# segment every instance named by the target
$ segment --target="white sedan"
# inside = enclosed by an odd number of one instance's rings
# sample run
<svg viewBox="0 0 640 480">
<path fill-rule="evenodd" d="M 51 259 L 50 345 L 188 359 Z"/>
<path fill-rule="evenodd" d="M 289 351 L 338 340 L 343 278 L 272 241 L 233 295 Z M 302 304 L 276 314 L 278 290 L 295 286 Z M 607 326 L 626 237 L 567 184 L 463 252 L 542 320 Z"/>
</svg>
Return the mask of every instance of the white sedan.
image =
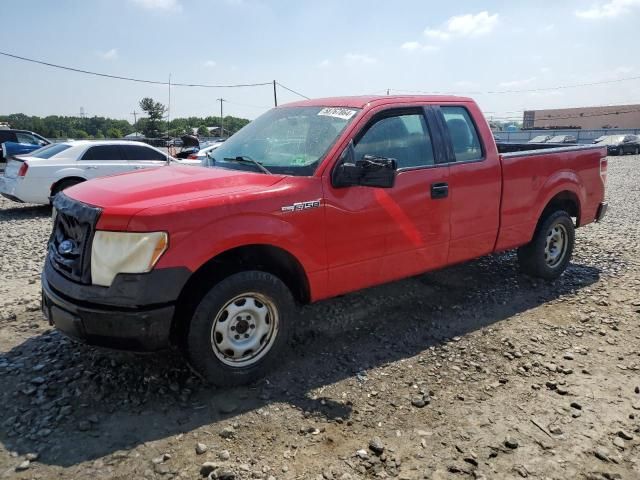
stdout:
<svg viewBox="0 0 640 480">
<path fill-rule="evenodd" d="M 197 152 L 191 154 L 185 159 L 188 163 L 190 161 L 197 160 L 200 164 L 207 165 L 207 155 L 223 144 L 223 141 L 217 141 L 210 144 L 206 145 Z"/>
<path fill-rule="evenodd" d="M 176 160 L 165 153 L 144 143 L 128 141 L 70 141 L 46 146 L 27 155 L 18 156 L 9 159 L 4 175 L 0 177 L 0 195 L 17 202 L 43 204 L 49 204 L 51 198 L 64 189 L 90 179 L 141 169 L 164 166 Z"/>
</svg>

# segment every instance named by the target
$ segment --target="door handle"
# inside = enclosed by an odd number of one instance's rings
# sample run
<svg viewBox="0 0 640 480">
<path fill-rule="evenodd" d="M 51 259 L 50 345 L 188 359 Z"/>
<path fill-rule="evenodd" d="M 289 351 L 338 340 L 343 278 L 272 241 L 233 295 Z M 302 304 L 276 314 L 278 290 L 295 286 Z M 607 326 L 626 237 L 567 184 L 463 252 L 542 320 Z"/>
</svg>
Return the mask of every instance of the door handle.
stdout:
<svg viewBox="0 0 640 480">
<path fill-rule="evenodd" d="M 98 167 L 96 166 L 86 166 L 85 169 L 87 170 L 98 169 Z"/>
<path fill-rule="evenodd" d="M 142 169 L 145 167 L 139 166 L 134 166 L 134 169 Z"/>
<path fill-rule="evenodd" d="M 448 197 L 449 188 L 448 183 L 442 182 L 440 183 L 435 183 L 431 184 L 431 199 L 440 199 Z"/>
</svg>

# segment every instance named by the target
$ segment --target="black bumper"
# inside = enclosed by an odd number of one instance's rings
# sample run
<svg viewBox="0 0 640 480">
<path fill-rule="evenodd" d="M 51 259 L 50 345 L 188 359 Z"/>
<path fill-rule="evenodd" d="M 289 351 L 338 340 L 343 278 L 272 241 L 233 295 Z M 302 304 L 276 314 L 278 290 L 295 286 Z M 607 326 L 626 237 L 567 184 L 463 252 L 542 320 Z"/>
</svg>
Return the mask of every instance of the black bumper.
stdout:
<svg viewBox="0 0 640 480">
<path fill-rule="evenodd" d="M 608 209 L 608 203 L 604 202 L 599 205 L 596 215 L 596 222 L 600 222 L 605 215 Z"/>
<path fill-rule="evenodd" d="M 188 271 L 184 269 L 163 269 L 140 275 L 118 275 L 110 288 L 79 284 L 67 279 L 55 270 L 47 258 L 42 278 L 42 304 L 43 312 L 49 323 L 68 336 L 87 344 L 122 350 L 145 351 L 155 351 L 169 347 L 171 326 L 175 310 L 175 304 L 182 287 L 188 278 Z"/>
</svg>

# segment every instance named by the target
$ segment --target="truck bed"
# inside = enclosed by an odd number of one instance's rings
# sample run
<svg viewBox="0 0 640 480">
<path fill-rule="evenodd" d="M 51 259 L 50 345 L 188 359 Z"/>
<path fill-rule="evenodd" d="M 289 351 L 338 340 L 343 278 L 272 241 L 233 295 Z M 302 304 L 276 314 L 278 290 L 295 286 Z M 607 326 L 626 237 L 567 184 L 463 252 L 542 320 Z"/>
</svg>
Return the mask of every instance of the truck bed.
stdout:
<svg viewBox="0 0 640 480">
<path fill-rule="evenodd" d="M 602 158 L 606 157 L 606 148 L 599 145 L 576 145 L 574 146 L 544 148 L 515 151 L 500 154 L 503 177 L 503 191 L 501 207 L 501 227 L 496 250 L 504 250 L 521 245 L 529 241 L 544 207 L 551 196 L 560 191 L 567 190 L 567 185 L 572 186 L 570 190 L 574 192 L 580 210 L 576 215 L 577 227 L 594 221 L 599 203 L 604 195 L 604 186 L 600 172 Z"/>
</svg>

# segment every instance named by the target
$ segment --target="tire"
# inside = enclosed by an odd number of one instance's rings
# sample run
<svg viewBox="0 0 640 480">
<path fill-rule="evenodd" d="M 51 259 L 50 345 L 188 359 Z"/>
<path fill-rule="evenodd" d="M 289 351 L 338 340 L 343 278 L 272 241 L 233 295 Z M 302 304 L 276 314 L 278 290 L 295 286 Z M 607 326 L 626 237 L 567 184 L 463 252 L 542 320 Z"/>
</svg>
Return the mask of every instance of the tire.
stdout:
<svg viewBox="0 0 640 480">
<path fill-rule="evenodd" d="M 551 213 L 544 217 L 537 227 L 532 240 L 526 245 L 518 249 L 518 258 L 522 272 L 532 276 L 550 280 L 558 278 L 566 269 L 571 259 L 575 240 L 575 229 L 572 219 L 566 211 L 560 210 Z"/>
<path fill-rule="evenodd" d="M 640 153 L 640 147 L 636 147 L 634 151 L 634 155 L 639 155 Z"/>
<path fill-rule="evenodd" d="M 51 194 L 51 198 L 55 197 L 57 194 L 66 189 L 83 182 L 85 180 L 73 179 L 67 179 L 58 182 L 52 189 Z"/>
<path fill-rule="evenodd" d="M 204 296 L 195 310 L 189 327 L 185 344 L 187 358 L 192 368 L 210 383 L 220 386 L 233 386 L 246 384 L 264 376 L 276 362 L 280 360 L 287 350 L 293 329 L 293 320 L 296 309 L 292 294 L 285 284 L 274 275 L 259 271 L 247 271 L 231 275 L 213 286 Z"/>
</svg>

